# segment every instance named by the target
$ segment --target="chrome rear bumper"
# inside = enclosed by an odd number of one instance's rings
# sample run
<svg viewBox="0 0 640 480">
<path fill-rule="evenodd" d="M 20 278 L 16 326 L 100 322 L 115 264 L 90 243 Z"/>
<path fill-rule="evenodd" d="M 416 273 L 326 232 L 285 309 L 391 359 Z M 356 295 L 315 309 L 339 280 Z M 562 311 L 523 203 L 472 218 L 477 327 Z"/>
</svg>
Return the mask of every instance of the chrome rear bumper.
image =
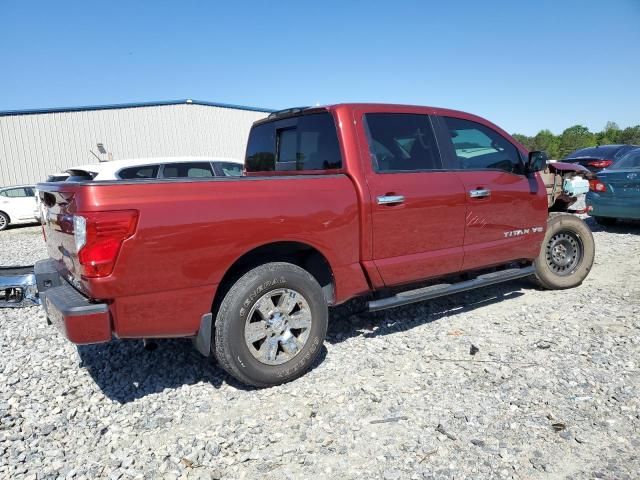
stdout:
<svg viewBox="0 0 640 480">
<path fill-rule="evenodd" d="M 0 267 L 0 308 L 13 308 L 40 305 L 40 301 L 33 266 L 26 266 L 24 267 Z"/>
</svg>

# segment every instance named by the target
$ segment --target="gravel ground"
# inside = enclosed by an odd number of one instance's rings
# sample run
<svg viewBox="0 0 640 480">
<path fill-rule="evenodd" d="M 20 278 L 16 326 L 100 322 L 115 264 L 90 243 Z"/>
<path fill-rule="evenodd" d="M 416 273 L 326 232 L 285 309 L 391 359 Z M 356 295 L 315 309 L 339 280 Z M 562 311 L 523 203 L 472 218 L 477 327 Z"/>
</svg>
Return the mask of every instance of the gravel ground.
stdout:
<svg viewBox="0 0 640 480">
<path fill-rule="evenodd" d="M 475 478 L 637 478 L 640 467 L 640 225 L 624 225 L 604 231 L 589 220 L 597 242 L 596 265 L 583 286 L 569 291 L 541 292 L 523 281 L 375 314 L 348 315 L 344 310 L 334 312 L 322 357 L 307 375 L 291 384 L 264 390 L 247 389 L 235 382 L 183 340 L 161 341 L 155 351 L 143 350 L 141 342 L 127 341 L 76 348 L 49 326 L 38 308 L 0 310 L 0 478 L 262 478 L 266 479 L 331 478 Z M 0 264 L 26 264 L 45 256 L 41 234 L 36 226 L 0 232 Z"/>
</svg>

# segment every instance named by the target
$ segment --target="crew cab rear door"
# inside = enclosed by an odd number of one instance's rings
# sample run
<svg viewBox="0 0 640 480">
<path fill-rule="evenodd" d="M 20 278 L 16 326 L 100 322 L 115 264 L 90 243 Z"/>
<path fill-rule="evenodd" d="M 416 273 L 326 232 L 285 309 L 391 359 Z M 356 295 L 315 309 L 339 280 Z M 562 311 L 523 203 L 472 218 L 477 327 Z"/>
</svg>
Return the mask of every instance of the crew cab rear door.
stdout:
<svg viewBox="0 0 640 480">
<path fill-rule="evenodd" d="M 363 114 L 356 122 L 362 122 L 366 137 L 360 140 L 360 147 L 370 194 L 373 261 L 385 285 L 397 285 L 459 271 L 462 265 L 465 205 L 464 188 L 455 173 L 444 171 L 429 116 L 425 114 L 411 113 L 381 113 L 374 112 Z"/>
<path fill-rule="evenodd" d="M 445 163 L 453 169 L 464 186 L 466 203 L 463 270 L 501 264 L 520 259 L 534 259 L 538 254 L 546 226 L 547 214 L 547 204 L 544 187 L 538 175 L 526 175 L 523 156 L 518 149 L 508 138 L 489 126 L 471 119 L 441 116 L 436 119 L 436 128 Z"/>
</svg>

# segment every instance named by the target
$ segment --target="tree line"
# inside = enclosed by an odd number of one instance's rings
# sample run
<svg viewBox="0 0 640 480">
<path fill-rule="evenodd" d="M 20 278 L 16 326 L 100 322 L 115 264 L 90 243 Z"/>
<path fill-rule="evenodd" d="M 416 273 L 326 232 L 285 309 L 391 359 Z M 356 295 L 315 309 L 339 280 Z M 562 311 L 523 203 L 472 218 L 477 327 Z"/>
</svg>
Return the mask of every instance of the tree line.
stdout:
<svg viewBox="0 0 640 480">
<path fill-rule="evenodd" d="M 629 144 L 640 145 L 640 125 L 630 127 L 622 129 L 614 122 L 609 121 L 601 132 L 592 132 L 586 127 L 582 125 L 575 125 L 566 129 L 559 135 L 555 135 L 548 129 L 541 130 L 534 137 L 516 133 L 514 137 L 530 150 L 541 150 L 546 151 L 551 159 L 561 159 L 571 152 L 581 148 L 611 144 Z"/>
</svg>

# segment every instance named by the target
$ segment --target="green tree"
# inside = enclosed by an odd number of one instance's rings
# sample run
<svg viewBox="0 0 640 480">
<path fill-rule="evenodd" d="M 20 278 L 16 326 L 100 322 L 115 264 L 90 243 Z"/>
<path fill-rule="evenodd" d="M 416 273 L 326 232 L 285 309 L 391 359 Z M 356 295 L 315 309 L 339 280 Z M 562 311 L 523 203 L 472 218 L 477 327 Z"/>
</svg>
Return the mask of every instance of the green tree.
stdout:
<svg viewBox="0 0 640 480">
<path fill-rule="evenodd" d="M 614 144 L 619 143 L 619 141 L 621 130 L 616 122 L 608 121 L 605 126 L 604 130 L 595 134 L 596 135 L 597 145 L 601 145 Z"/>
<path fill-rule="evenodd" d="M 640 145 L 640 124 L 635 126 L 626 128 L 620 132 L 618 139 L 619 143 L 628 144 Z"/>
<path fill-rule="evenodd" d="M 553 134 L 550 130 L 546 129 L 541 131 L 533 138 L 534 148 L 538 150 L 546 151 L 550 158 L 558 158 L 559 154 L 559 146 L 560 142 L 558 137 Z"/>
<path fill-rule="evenodd" d="M 514 133 L 512 136 L 529 150 L 535 150 L 534 145 L 533 138 L 522 134 Z"/>
<path fill-rule="evenodd" d="M 608 121 L 603 130 L 595 133 L 590 132 L 586 126 L 576 125 L 566 129 L 561 135 L 555 135 L 548 129 L 541 130 L 533 137 L 521 134 L 512 135 L 529 150 L 539 150 L 546 151 L 551 159 L 560 159 L 577 149 L 591 146 L 613 144 L 627 144 L 640 145 L 640 125 L 627 127 L 623 131 L 616 122 Z"/>
<path fill-rule="evenodd" d="M 597 139 L 595 135 L 590 132 L 588 128 L 582 125 L 575 125 L 564 130 L 560 137 L 558 154 L 561 158 L 578 149 L 592 146 L 596 146 Z"/>
</svg>

